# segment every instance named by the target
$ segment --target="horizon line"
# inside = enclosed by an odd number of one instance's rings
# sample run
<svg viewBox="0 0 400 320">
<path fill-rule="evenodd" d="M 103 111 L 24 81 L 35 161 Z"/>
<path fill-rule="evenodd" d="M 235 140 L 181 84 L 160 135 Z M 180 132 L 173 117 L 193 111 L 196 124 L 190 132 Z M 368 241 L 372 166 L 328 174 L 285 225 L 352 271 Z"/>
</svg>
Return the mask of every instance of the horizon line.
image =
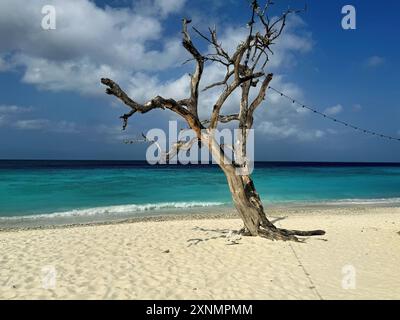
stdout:
<svg viewBox="0 0 400 320">
<path fill-rule="evenodd" d="M 253 163 L 290 163 L 295 164 L 293 163 L 312 164 L 377 164 L 375 165 L 383 164 L 400 165 L 400 162 L 386 161 L 307 161 L 277 160 L 257 160 Z M 73 162 L 73 161 L 77 162 L 81 161 L 92 162 L 101 162 L 99 161 L 108 162 L 148 162 L 144 159 L 140 160 L 136 159 L 126 160 L 128 159 L 1 159 L 0 157 L 0 161 L 68 161 Z M 200 163 L 195 164 L 188 164 L 191 165 L 203 165 Z M 213 165 L 217 165 L 218 164 L 210 163 Z"/>
</svg>

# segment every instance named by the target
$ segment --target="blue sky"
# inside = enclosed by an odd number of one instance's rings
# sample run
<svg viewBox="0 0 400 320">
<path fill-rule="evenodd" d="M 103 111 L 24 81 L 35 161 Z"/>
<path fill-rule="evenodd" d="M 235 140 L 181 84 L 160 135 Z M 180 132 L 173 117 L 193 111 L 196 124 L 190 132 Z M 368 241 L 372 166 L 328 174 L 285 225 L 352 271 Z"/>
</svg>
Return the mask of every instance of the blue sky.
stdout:
<svg viewBox="0 0 400 320">
<path fill-rule="evenodd" d="M 233 49 L 246 31 L 245 25 L 249 16 L 249 1 L 173 0 L 130 1 L 126 0 L 102 1 L 1 0 L 0 6 L 0 159 L 144 159 L 146 145 L 124 145 L 123 139 L 136 136 L 152 128 L 166 128 L 168 120 L 175 119 L 173 115 L 159 111 L 132 118 L 127 131 L 122 133 L 119 117 L 127 109 L 114 98 L 106 95 L 98 80 L 102 77 L 111 77 L 118 82 L 136 99 L 142 102 L 160 93 L 166 97 L 179 98 L 187 95 L 187 73 L 191 71 L 191 65 L 181 66 L 187 56 L 180 44 L 181 17 L 191 17 L 194 25 L 203 30 L 209 25 L 217 25 L 222 43 Z M 345 1 L 278 1 L 272 14 L 276 14 L 289 5 L 300 8 L 307 2 L 308 11 L 290 19 L 285 34 L 277 45 L 269 70 L 274 72 L 273 86 L 318 109 L 363 127 L 400 138 L 400 83 L 398 79 L 400 48 L 399 35 L 400 23 L 397 16 L 400 9 L 399 1 L 386 0 L 379 2 L 355 0 Z M 307 161 L 400 161 L 400 143 L 363 135 L 294 108 L 286 101 L 269 92 L 267 99 L 257 112 L 256 124 L 256 160 Z M 41 7 L 51 3 L 57 10 L 57 30 L 41 30 Z M 341 8 L 350 3 L 357 9 L 357 30 L 342 30 L 341 25 Z M 213 91 L 202 97 L 202 114 L 205 118 L 218 92 Z M 204 84 L 218 78 L 220 71 L 209 65 L 205 71 Z M 235 96 L 226 108 L 233 110 L 237 104 Z M 192 36 L 201 49 L 207 49 L 200 39 Z"/>
</svg>

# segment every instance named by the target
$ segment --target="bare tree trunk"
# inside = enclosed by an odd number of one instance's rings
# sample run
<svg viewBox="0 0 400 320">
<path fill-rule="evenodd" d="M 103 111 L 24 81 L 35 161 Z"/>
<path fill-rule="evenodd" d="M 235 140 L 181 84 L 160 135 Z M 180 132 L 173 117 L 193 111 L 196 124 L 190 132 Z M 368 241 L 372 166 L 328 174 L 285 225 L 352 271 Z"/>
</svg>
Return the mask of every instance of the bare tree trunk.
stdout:
<svg viewBox="0 0 400 320">
<path fill-rule="evenodd" d="M 214 138 L 212 131 L 208 130 L 202 132 L 201 137 L 202 143 L 207 146 L 214 159 L 218 164 L 224 173 L 226 177 L 233 201 L 235 207 L 244 224 L 244 228 L 240 231 L 243 235 L 264 237 L 273 240 L 289 240 L 300 241 L 296 236 L 309 236 L 324 235 L 326 231 L 320 230 L 304 231 L 281 229 L 274 226 L 268 219 L 265 213 L 262 202 L 256 190 L 252 179 L 250 175 L 244 175 L 238 174 L 238 169 L 226 156 L 218 143 Z"/>
<path fill-rule="evenodd" d="M 263 210 L 258 208 L 252 201 L 252 197 L 249 192 L 249 188 L 245 186 L 242 176 L 238 176 L 233 172 L 224 170 L 228 183 L 229 187 L 232 197 L 234 205 L 243 221 L 245 231 L 253 236 L 257 236 L 259 227 L 261 225 L 263 218 Z"/>
<path fill-rule="evenodd" d="M 268 219 L 266 215 L 260 198 L 256 190 L 253 182 L 250 176 L 246 175 L 244 176 L 236 175 L 235 170 L 227 170 L 224 167 L 223 170 L 226 176 L 236 210 L 243 221 L 244 227 L 241 231 L 244 235 L 257 236 L 261 236 L 273 240 L 289 240 L 300 241 L 296 236 L 312 236 L 325 234 L 323 230 L 304 231 L 280 229 L 274 226 Z"/>
</svg>

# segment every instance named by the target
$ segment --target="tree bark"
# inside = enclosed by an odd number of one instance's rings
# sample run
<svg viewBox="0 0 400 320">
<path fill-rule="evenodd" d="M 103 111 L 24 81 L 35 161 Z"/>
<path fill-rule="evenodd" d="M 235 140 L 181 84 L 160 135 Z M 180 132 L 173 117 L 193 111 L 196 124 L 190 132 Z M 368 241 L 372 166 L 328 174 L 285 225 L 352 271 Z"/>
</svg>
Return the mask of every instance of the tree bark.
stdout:
<svg viewBox="0 0 400 320">
<path fill-rule="evenodd" d="M 247 175 L 242 176 L 235 173 L 235 170 L 223 170 L 226 176 L 236 210 L 243 221 L 244 227 L 241 231 L 242 234 L 252 236 L 259 236 L 274 240 L 285 240 L 299 241 L 298 236 L 309 236 L 324 235 L 326 231 L 320 230 L 304 231 L 281 229 L 273 225 L 268 219 L 265 213 L 262 202 L 256 190 L 251 176 Z"/>
<path fill-rule="evenodd" d="M 285 240 L 300 241 L 297 236 L 311 236 L 324 235 L 326 231 L 320 230 L 304 231 L 294 230 L 290 230 L 278 228 L 272 223 L 268 219 L 265 213 L 263 205 L 259 195 L 256 190 L 252 179 L 250 175 L 243 175 L 239 174 L 236 166 L 226 157 L 217 141 L 214 138 L 212 131 L 207 130 L 205 134 L 204 130 L 201 135 L 202 144 L 207 146 L 214 159 L 218 164 L 224 173 L 226 177 L 234 205 L 238 213 L 244 224 L 244 228 L 240 231 L 243 235 L 252 236 L 259 236 L 273 240 Z"/>
</svg>

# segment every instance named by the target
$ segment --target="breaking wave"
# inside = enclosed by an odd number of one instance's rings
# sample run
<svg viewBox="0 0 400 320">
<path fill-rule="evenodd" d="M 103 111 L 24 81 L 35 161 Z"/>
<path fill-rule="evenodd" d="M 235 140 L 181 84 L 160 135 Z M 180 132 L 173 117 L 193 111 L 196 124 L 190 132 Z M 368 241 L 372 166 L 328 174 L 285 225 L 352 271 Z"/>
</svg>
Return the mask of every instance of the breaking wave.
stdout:
<svg viewBox="0 0 400 320">
<path fill-rule="evenodd" d="M 136 204 L 110 206 L 98 207 L 83 209 L 76 209 L 67 211 L 42 214 L 7 217 L 0 217 L 0 220 L 25 219 L 67 217 L 78 217 L 103 216 L 110 216 L 118 215 L 118 216 L 150 211 L 156 211 L 172 209 L 178 209 L 201 208 L 219 206 L 226 205 L 222 202 L 166 202 L 162 203 Z"/>
</svg>

